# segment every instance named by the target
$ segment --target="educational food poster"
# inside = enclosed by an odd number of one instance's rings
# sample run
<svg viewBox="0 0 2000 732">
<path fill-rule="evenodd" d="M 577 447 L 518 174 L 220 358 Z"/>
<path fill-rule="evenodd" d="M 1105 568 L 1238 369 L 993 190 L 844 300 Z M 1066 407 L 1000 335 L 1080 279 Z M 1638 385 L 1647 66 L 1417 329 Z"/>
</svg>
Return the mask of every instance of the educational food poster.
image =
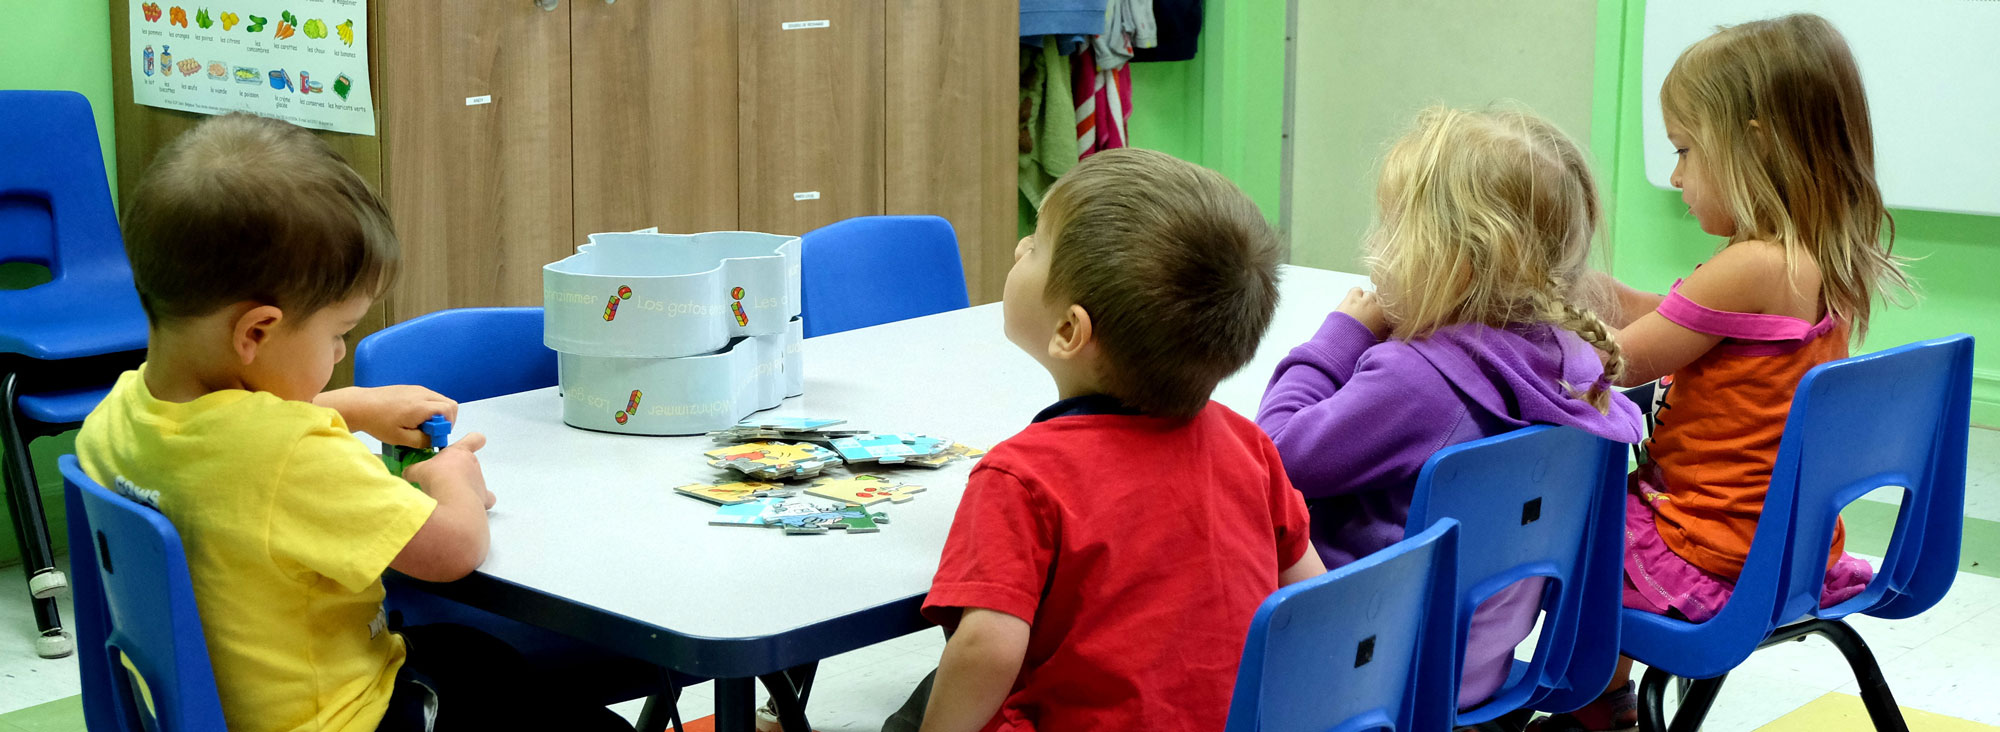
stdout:
<svg viewBox="0 0 2000 732">
<path fill-rule="evenodd" d="M 131 56 L 134 103 L 206 114 L 245 111 L 316 129 L 367 135 L 376 134 L 368 71 L 367 0 L 176 0 L 131 0 Z"/>
</svg>

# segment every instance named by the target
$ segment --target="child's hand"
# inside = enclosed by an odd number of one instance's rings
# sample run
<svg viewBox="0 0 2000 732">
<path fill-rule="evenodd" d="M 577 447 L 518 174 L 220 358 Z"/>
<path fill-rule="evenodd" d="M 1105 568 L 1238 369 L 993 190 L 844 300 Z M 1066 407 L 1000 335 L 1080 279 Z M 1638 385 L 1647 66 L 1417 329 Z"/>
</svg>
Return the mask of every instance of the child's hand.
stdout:
<svg viewBox="0 0 2000 732">
<path fill-rule="evenodd" d="M 404 478 L 430 492 L 447 483 L 463 483 L 473 490 L 487 509 L 493 508 L 498 498 L 488 490 L 475 453 L 484 446 L 486 441 L 482 433 L 470 433 L 439 452 L 436 456 L 405 469 Z"/>
<path fill-rule="evenodd" d="M 429 438 L 417 429 L 432 416 L 442 415 L 456 423 L 457 402 L 426 388 L 412 384 L 369 388 L 351 387 L 324 392 L 313 403 L 337 410 L 353 431 L 367 433 L 386 443 L 419 448 L 430 446 Z"/>
<path fill-rule="evenodd" d="M 1369 330 L 1377 340 L 1385 338 L 1391 328 L 1379 299 L 1375 293 L 1363 290 L 1357 287 L 1351 290 L 1336 309 L 1336 312 L 1348 314 Z"/>
</svg>

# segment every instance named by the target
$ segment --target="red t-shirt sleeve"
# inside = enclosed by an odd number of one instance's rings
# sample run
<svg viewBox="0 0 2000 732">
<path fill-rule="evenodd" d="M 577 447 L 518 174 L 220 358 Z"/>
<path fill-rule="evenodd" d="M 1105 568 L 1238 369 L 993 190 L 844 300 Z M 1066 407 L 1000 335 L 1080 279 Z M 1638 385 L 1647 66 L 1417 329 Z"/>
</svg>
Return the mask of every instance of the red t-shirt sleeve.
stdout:
<svg viewBox="0 0 2000 732">
<path fill-rule="evenodd" d="M 1300 560 L 1311 547 L 1310 516 L 1300 492 L 1291 485 L 1275 446 L 1266 438 L 1261 445 L 1270 479 L 1270 499 L 1271 517 L 1276 539 L 1280 571 L 1290 568 Z"/>
<path fill-rule="evenodd" d="M 982 465 L 972 473 L 947 538 L 937 574 L 922 610 L 927 619 L 949 628 L 955 625 L 962 608 L 981 608 L 1005 613 L 1033 623 L 1056 547 L 1055 513 L 1044 497 L 1015 476 L 999 468 Z"/>
</svg>

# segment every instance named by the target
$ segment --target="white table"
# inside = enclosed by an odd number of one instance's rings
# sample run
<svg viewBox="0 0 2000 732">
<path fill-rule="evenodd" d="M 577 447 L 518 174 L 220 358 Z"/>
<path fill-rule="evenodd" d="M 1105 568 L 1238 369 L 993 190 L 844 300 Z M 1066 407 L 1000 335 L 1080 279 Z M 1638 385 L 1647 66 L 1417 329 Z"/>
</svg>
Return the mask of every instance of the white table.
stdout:
<svg viewBox="0 0 2000 732">
<path fill-rule="evenodd" d="M 683 673 L 716 679 L 717 729 L 748 729 L 753 677 L 766 676 L 926 628 L 918 610 L 929 586 L 972 463 L 966 460 L 940 470 L 895 469 L 897 478 L 929 489 L 907 504 L 879 506 L 893 521 L 875 534 L 792 536 L 770 529 L 709 526 L 715 506 L 675 493 L 673 487 L 727 477 L 704 463 L 703 451 L 717 446 L 705 437 L 668 438 L 615 435 L 567 427 L 555 387 L 462 404 L 456 431 L 484 433 L 490 442 L 479 454 L 490 489 L 500 498 L 491 515 L 491 553 L 478 573 L 455 584 L 428 586 L 438 594 L 598 644 Z M 845 418 L 849 427 L 885 432 L 922 432 L 981 447 L 996 444 L 1020 430 L 1057 396 L 1047 372 L 1005 338 L 998 303 L 807 340 L 805 394 L 766 414 Z M 1213 398 L 1246 415 L 1253 415 L 1277 361 L 1311 334 L 1351 287 L 1368 285 L 1364 276 L 1285 266 L 1278 311 L 1253 362 L 1218 388 Z"/>
</svg>

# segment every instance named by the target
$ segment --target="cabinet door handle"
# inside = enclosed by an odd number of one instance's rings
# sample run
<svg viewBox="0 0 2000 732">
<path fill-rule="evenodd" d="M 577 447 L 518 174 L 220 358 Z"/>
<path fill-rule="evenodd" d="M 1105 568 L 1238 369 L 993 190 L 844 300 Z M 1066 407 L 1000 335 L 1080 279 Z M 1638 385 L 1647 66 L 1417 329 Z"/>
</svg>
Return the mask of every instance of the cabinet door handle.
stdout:
<svg viewBox="0 0 2000 732">
<path fill-rule="evenodd" d="M 555 11 L 559 6 L 561 0 L 534 0 L 535 6 L 544 11 Z"/>
</svg>

